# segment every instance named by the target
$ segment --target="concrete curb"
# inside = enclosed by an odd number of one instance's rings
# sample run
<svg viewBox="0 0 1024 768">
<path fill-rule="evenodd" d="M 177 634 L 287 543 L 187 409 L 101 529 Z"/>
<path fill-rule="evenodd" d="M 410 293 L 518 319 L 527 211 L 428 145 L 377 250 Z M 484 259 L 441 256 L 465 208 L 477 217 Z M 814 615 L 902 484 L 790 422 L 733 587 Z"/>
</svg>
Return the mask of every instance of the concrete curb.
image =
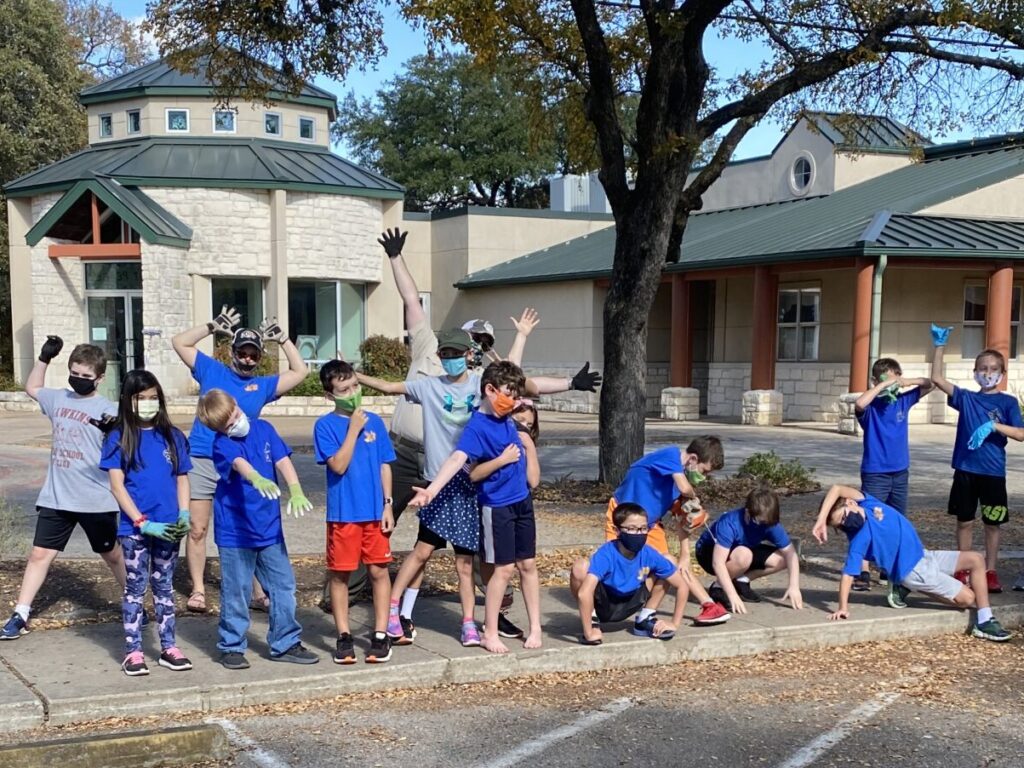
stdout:
<svg viewBox="0 0 1024 768">
<path fill-rule="evenodd" d="M 51 768 L 58 765 L 62 768 L 144 768 L 152 766 L 225 759 L 230 753 L 230 744 L 221 726 L 205 724 L 113 735 L 87 736 L 14 745 L 0 748 L 0 768 Z"/>
</svg>

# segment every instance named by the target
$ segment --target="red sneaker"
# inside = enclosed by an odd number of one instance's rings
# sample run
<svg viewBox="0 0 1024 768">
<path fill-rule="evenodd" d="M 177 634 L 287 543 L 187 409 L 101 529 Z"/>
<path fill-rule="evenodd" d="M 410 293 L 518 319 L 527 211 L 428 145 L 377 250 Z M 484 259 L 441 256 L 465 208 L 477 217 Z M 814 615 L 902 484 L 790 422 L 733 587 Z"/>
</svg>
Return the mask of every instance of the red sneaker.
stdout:
<svg viewBox="0 0 1024 768">
<path fill-rule="evenodd" d="M 997 574 L 995 570 L 987 570 L 986 574 L 988 589 L 989 593 L 996 593 L 994 594 L 1002 593 L 1003 590 Z"/>
<path fill-rule="evenodd" d="M 720 624 L 726 622 L 731 618 L 731 614 L 720 604 L 716 602 L 708 602 L 701 605 L 701 609 L 694 621 L 695 625 L 699 626 Z"/>
<path fill-rule="evenodd" d="M 957 571 L 953 574 L 954 578 L 966 585 L 969 585 L 970 581 L 970 573 L 968 569 L 963 569 Z"/>
</svg>

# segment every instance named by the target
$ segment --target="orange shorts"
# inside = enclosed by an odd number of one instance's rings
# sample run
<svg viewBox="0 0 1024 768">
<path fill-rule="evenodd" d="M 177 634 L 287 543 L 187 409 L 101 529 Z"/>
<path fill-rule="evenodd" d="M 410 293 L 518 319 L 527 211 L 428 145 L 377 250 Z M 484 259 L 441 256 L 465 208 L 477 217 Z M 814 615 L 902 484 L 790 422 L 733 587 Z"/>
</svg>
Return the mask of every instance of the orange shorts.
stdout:
<svg viewBox="0 0 1024 768">
<path fill-rule="evenodd" d="M 650 528 L 647 539 L 647 544 L 662 554 L 669 554 L 668 544 L 664 528 L 660 522 Z M 613 522 L 613 511 L 619 504 L 613 496 L 609 501 L 606 513 L 605 528 L 606 540 L 610 541 L 618 538 L 618 531 Z"/>
<path fill-rule="evenodd" d="M 390 535 L 382 533 L 379 521 L 348 523 L 327 522 L 326 567 L 332 571 L 351 572 L 356 570 L 360 562 L 371 565 L 385 565 L 391 562 Z"/>
</svg>

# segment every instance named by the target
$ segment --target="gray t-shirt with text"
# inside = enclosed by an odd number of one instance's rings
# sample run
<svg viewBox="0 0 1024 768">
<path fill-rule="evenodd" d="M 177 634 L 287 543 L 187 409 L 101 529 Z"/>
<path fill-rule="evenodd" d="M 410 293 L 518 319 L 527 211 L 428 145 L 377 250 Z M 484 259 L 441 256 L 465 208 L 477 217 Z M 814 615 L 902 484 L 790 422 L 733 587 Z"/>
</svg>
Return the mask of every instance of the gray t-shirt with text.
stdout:
<svg viewBox="0 0 1024 768">
<path fill-rule="evenodd" d="M 463 382 L 455 383 L 446 376 L 431 377 L 405 382 L 407 397 L 413 402 L 422 404 L 425 463 L 424 476 L 428 480 L 435 478 L 444 462 L 453 451 L 456 443 L 470 417 L 479 404 L 480 396 L 480 373 L 470 373 Z"/>
</svg>

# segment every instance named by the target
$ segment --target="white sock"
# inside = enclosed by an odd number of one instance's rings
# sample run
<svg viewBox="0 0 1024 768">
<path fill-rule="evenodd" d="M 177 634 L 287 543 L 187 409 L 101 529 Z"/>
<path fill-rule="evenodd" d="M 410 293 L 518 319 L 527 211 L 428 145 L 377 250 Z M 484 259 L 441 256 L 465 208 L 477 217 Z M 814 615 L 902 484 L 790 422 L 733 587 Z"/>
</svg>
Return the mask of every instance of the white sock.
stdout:
<svg viewBox="0 0 1024 768">
<path fill-rule="evenodd" d="M 400 615 L 410 620 L 419 593 L 419 589 L 407 588 L 403 594 L 400 611 Z"/>
<path fill-rule="evenodd" d="M 31 606 L 26 604 L 17 604 L 14 610 L 23 620 L 27 622 L 31 611 Z"/>
<path fill-rule="evenodd" d="M 642 608 L 639 612 L 636 620 L 641 622 L 647 619 L 647 618 L 656 614 L 656 610 L 647 608 Z"/>
<path fill-rule="evenodd" d="M 993 618 L 993 612 L 990 606 L 985 608 L 978 608 L 977 613 L 977 624 L 982 624 L 988 621 Z"/>
<path fill-rule="evenodd" d="M 745 576 L 740 576 L 742 577 L 738 577 L 734 580 L 737 582 L 749 583 L 750 579 L 749 578 Z"/>
</svg>

